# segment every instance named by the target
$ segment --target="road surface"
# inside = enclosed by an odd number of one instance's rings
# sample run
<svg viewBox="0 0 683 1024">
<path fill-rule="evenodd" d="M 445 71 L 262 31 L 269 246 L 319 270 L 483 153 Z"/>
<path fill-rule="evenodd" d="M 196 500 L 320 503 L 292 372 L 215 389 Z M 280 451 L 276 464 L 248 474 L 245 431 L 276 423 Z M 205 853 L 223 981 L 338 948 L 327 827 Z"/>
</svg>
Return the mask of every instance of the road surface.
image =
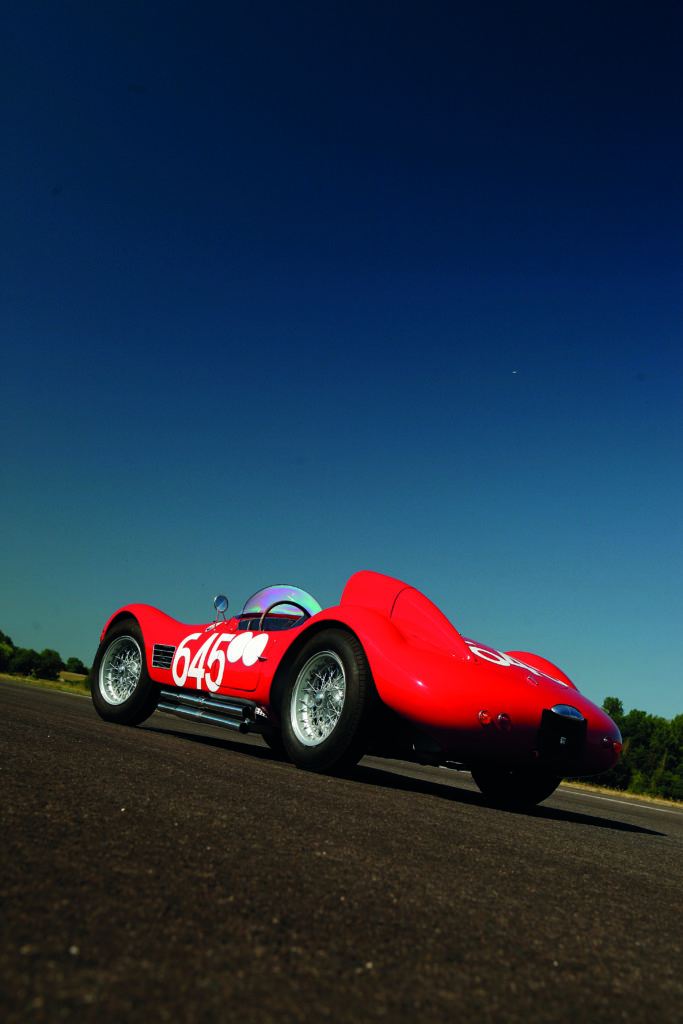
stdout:
<svg viewBox="0 0 683 1024">
<path fill-rule="evenodd" d="M 88 698 L 0 681 L 0 1016 L 6 1024 L 47 1021 L 108 1022 L 375 1022 L 682 1022 L 683 1016 L 683 810 L 563 788 L 530 814 L 488 808 L 468 775 L 366 758 L 349 778 L 318 777 L 277 760 L 259 739 L 187 723 L 159 712 L 137 730 L 103 723 Z"/>
</svg>

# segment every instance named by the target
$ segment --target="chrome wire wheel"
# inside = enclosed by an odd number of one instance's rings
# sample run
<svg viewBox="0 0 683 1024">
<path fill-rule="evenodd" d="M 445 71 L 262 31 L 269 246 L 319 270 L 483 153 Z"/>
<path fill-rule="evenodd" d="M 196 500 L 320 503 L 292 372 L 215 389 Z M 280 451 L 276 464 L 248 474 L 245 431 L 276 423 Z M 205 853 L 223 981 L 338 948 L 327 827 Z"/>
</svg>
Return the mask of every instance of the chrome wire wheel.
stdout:
<svg viewBox="0 0 683 1024">
<path fill-rule="evenodd" d="M 142 671 L 142 655 L 139 645 L 132 636 L 121 636 L 112 642 L 103 656 L 99 671 L 99 689 L 104 700 L 111 705 L 122 705 L 133 695 L 140 680 Z"/>
<path fill-rule="evenodd" d="M 322 743 L 333 733 L 343 709 L 346 693 L 346 679 L 343 663 L 333 651 L 323 651 L 310 658 L 301 669 L 292 689 L 290 711 L 292 729 L 298 740 L 307 747 L 313 747 Z"/>
</svg>

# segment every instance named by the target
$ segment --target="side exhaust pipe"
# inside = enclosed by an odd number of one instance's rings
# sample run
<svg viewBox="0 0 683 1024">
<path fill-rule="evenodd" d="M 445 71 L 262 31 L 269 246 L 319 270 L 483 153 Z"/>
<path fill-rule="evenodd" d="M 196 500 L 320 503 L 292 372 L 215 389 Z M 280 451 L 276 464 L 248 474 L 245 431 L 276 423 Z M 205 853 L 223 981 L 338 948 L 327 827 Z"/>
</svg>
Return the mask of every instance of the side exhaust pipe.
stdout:
<svg viewBox="0 0 683 1024">
<path fill-rule="evenodd" d="M 199 692 L 195 693 L 182 689 L 172 690 L 163 687 L 157 709 L 183 718 L 221 726 L 245 733 L 249 732 L 255 723 L 255 710 L 256 706 L 253 702 L 230 699 Z"/>
</svg>

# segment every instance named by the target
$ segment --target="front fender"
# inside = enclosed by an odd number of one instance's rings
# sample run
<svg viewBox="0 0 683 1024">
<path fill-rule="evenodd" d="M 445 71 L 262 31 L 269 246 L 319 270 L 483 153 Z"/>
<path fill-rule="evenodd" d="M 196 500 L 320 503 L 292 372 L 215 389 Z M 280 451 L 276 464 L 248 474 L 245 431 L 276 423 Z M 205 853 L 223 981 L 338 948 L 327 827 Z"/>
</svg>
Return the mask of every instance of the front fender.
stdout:
<svg viewBox="0 0 683 1024">
<path fill-rule="evenodd" d="M 127 617 L 134 617 L 139 624 L 146 639 L 148 632 L 153 639 L 159 639 L 169 628 L 173 631 L 178 630 L 182 631 L 192 627 L 183 624 L 164 613 L 155 607 L 143 604 L 130 604 L 119 609 L 107 620 L 100 637 L 100 643 L 112 625 L 121 619 Z M 195 628 L 205 629 L 204 625 Z"/>
<path fill-rule="evenodd" d="M 179 622 L 153 606 L 142 604 L 131 604 L 121 608 L 108 619 L 101 633 L 100 642 L 103 641 L 108 631 L 120 620 L 131 617 L 136 620 L 142 632 L 144 643 L 147 668 L 150 676 L 158 682 L 167 682 L 167 673 L 153 668 L 153 648 L 156 643 L 177 646 L 188 633 L 193 631 L 200 632 L 206 630 L 206 623 L 193 626 Z"/>
</svg>

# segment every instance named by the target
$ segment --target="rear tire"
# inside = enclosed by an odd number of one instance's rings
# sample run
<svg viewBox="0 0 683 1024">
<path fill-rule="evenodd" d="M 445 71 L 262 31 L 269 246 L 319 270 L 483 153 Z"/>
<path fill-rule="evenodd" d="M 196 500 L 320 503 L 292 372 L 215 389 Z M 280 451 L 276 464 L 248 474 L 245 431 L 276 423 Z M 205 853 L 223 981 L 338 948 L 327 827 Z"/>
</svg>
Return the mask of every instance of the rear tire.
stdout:
<svg viewBox="0 0 683 1024">
<path fill-rule="evenodd" d="M 292 668 L 282 704 L 282 736 L 288 756 L 298 767 L 319 772 L 339 771 L 355 765 L 364 753 L 377 699 L 367 659 L 360 643 L 354 635 L 344 630 L 331 628 L 318 633 L 303 647 Z"/>
<path fill-rule="evenodd" d="M 473 779 L 482 793 L 490 803 L 503 808 L 521 808 L 534 806 L 549 797 L 555 790 L 561 781 L 560 777 L 536 770 L 527 770 L 507 771 L 502 769 L 482 768 L 471 772 Z"/>
<path fill-rule="evenodd" d="M 262 728 L 260 733 L 261 737 L 277 758 L 287 760 L 287 754 L 282 735 L 282 731 L 271 726 Z"/>
<path fill-rule="evenodd" d="M 145 721 L 156 709 L 159 698 L 159 687 L 149 676 L 146 665 L 144 639 L 138 623 L 133 617 L 119 620 L 108 632 L 97 650 L 91 673 L 91 694 L 94 707 L 104 721 L 133 726 Z"/>
</svg>

